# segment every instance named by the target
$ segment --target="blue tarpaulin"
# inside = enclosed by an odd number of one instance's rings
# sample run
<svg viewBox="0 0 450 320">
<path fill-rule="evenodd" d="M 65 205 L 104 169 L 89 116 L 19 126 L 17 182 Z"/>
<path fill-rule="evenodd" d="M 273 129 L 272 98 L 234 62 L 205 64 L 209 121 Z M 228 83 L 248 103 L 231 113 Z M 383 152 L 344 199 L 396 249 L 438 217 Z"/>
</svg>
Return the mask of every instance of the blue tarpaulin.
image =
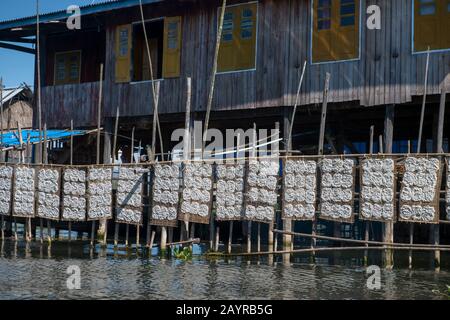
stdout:
<svg viewBox="0 0 450 320">
<path fill-rule="evenodd" d="M 84 135 L 89 132 L 85 130 L 76 130 L 72 131 L 68 130 L 47 130 L 47 140 L 57 140 L 61 139 L 70 138 L 70 136 L 77 136 Z M 18 131 L 12 131 L 3 134 L 2 139 L 3 144 L 2 147 L 4 148 L 20 146 L 19 134 Z M 30 144 L 34 144 L 39 143 L 39 130 L 33 130 L 24 129 L 22 132 L 22 140 L 25 145 L 28 139 Z M 44 138 L 44 134 L 42 131 L 41 137 L 43 142 Z"/>
</svg>

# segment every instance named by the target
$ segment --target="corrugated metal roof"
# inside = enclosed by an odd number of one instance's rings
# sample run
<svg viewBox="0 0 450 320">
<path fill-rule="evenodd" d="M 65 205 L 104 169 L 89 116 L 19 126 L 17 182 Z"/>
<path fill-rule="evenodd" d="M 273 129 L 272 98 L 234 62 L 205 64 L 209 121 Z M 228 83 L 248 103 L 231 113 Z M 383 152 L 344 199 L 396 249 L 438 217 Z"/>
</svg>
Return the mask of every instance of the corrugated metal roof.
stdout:
<svg viewBox="0 0 450 320">
<path fill-rule="evenodd" d="M 20 86 L 22 87 L 14 88 L 4 89 L 2 92 L 2 97 L 3 95 L 1 102 L 2 100 L 3 104 L 7 103 L 8 101 L 12 99 L 26 89 L 26 87 L 24 86 Z"/>
<path fill-rule="evenodd" d="M 83 6 L 80 5 L 81 15 L 85 15 L 97 13 L 105 11 L 125 8 L 139 5 L 139 0 L 103 0 L 102 2 Z M 0 30 L 10 29 L 12 28 L 30 25 L 36 23 L 36 16 L 30 16 L 26 17 L 20 18 L 10 20 L 0 21 Z M 56 11 L 39 15 L 40 20 L 42 23 L 54 20 L 59 20 L 67 18 L 70 15 L 66 12 L 66 8 L 65 10 Z M 142 4 L 148 4 L 161 2 L 166 0 L 142 0 Z"/>
</svg>

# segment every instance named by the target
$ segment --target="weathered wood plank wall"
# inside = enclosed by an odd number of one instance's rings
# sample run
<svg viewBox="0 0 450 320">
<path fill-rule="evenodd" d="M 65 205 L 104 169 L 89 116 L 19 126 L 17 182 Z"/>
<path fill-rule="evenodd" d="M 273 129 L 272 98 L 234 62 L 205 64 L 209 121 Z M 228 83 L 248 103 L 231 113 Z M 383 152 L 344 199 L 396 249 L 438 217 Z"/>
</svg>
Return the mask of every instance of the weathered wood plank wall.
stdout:
<svg viewBox="0 0 450 320">
<path fill-rule="evenodd" d="M 321 104 L 324 79 L 326 72 L 331 73 L 329 102 L 359 101 L 362 106 L 409 103 L 414 95 L 422 95 L 426 54 L 412 54 L 411 40 L 412 36 L 412 0 L 361 0 L 361 55 L 360 60 L 309 65 L 300 97 L 300 105 Z M 234 110 L 293 105 L 300 71 L 303 61 L 310 58 L 311 0 L 259 0 L 256 70 L 218 75 L 213 110 Z M 188 76 L 192 77 L 192 105 L 194 111 L 203 111 L 206 105 L 208 80 L 212 63 L 217 24 L 216 19 L 218 2 L 211 1 L 209 5 L 184 8 L 168 9 L 161 6 L 146 12 L 147 19 L 173 15 L 183 15 L 183 34 L 180 78 L 161 80 L 160 113 L 173 113 L 184 112 L 184 79 Z M 113 117 L 119 105 L 122 116 L 139 116 L 152 114 L 151 84 L 147 82 L 120 84 L 114 83 L 114 68 L 115 24 L 139 21 L 136 14 L 127 21 L 122 17 L 106 28 L 105 102 L 104 116 Z M 445 76 L 450 72 L 450 51 L 431 54 L 428 94 L 439 94 L 441 84 L 445 81 L 450 91 L 450 78 Z M 368 6 L 376 3 L 381 8 L 382 30 L 369 30 L 365 27 L 367 17 L 365 13 Z M 75 98 L 71 95 L 68 103 L 64 99 L 66 91 L 59 88 L 45 88 L 46 96 L 50 98 L 52 90 L 58 98 L 54 101 L 70 106 Z M 89 125 L 95 122 L 95 116 L 77 115 L 84 108 L 90 110 L 92 106 L 78 106 L 75 117 Z M 59 110 L 67 109 L 58 105 Z"/>
</svg>

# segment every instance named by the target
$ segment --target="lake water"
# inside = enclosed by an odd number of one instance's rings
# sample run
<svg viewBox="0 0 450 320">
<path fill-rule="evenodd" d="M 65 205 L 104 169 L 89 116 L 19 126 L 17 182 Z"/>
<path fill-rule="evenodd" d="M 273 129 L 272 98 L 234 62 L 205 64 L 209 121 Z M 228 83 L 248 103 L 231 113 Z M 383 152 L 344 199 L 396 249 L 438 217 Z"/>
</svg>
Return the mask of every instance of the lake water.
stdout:
<svg viewBox="0 0 450 320">
<path fill-rule="evenodd" d="M 432 253 L 427 252 L 414 254 L 414 269 L 407 268 L 408 252 L 396 252 L 394 270 L 381 269 L 381 290 L 369 290 L 366 284 L 368 275 L 363 263 L 363 252 L 322 253 L 317 255 L 316 263 L 312 265 L 310 254 L 292 256 L 289 263 L 283 263 L 282 257 L 276 257 L 272 260 L 253 258 L 249 260 L 243 258 L 210 260 L 195 256 L 191 261 L 142 257 L 133 252 L 102 250 L 92 252 L 86 244 L 76 243 L 54 243 L 49 251 L 46 244 L 34 243 L 28 245 L 23 242 L 0 241 L 0 299 L 446 299 L 441 293 L 446 291 L 446 284 L 450 285 L 450 253 L 442 252 L 442 268 L 437 273 L 430 264 Z M 68 277 L 67 268 L 72 265 L 79 266 L 81 273 L 81 290 L 68 290 L 66 283 Z M 370 252 L 369 264 L 379 264 L 381 260 L 381 252 Z"/>
</svg>

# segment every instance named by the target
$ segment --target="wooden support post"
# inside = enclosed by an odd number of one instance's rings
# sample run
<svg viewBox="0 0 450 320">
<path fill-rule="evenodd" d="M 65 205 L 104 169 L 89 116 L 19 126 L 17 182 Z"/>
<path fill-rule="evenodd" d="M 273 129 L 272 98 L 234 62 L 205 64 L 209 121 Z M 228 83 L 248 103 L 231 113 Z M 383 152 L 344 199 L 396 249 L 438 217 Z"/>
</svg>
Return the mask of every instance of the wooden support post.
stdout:
<svg viewBox="0 0 450 320">
<path fill-rule="evenodd" d="M 136 249 L 138 249 L 140 245 L 140 224 L 137 224 L 136 227 Z"/>
<path fill-rule="evenodd" d="M 40 45 L 40 33 L 39 4 L 39 0 L 37 0 L 36 3 L 36 85 L 36 96 L 37 112 L 37 116 L 39 135 L 39 140 L 35 154 L 35 158 L 38 159 L 37 163 L 42 163 L 42 119 L 41 96 L 41 68 Z"/>
<path fill-rule="evenodd" d="M 44 132 L 43 149 L 43 163 L 46 164 L 48 163 L 48 153 L 47 142 L 48 144 L 47 137 L 47 125 L 48 124 L 44 123 Z"/>
<path fill-rule="evenodd" d="M 73 133 L 74 129 L 73 120 L 71 119 L 71 128 L 70 145 L 70 165 L 73 165 L 73 156 L 74 142 Z"/>
<path fill-rule="evenodd" d="M 1 215 L 1 240 L 4 240 L 5 236 L 4 231 L 4 217 L 5 216 Z"/>
<path fill-rule="evenodd" d="M 100 132 L 101 126 L 102 112 L 102 108 L 103 78 L 103 64 L 100 65 L 99 86 L 99 96 L 98 100 L 97 117 L 97 128 L 96 155 L 96 159 L 98 165 L 100 162 L 100 155 L 101 135 L 101 130 Z"/>
<path fill-rule="evenodd" d="M 384 152 L 389 154 L 392 153 L 393 145 L 394 122 L 395 116 L 395 105 L 387 105 L 385 109 L 384 132 Z M 384 224 L 383 241 L 387 243 L 394 243 L 394 224 L 391 220 L 391 222 L 385 222 Z M 385 250 L 385 262 L 387 268 L 392 268 L 394 263 L 394 254 L 392 250 Z M 382 142 L 379 146 L 383 146 Z"/>
<path fill-rule="evenodd" d="M 165 227 L 161 227 L 161 233 L 160 246 L 161 252 L 163 255 L 167 247 L 167 228 Z"/>
<path fill-rule="evenodd" d="M 258 223 L 257 226 L 257 252 L 261 252 L 261 223 Z"/>
<path fill-rule="evenodd" d="M 374 149 L 374 126 L 373 124 L 370 128 L 370 132 L 369 149 L 369 154 L 371 154 L 372 156 Z M 365 224 L 365 241 L 368 242 L 370 239 L 370 229 L 371 225 L 370 221 L 366 221 Z M 367 265 L 368 261 L 368 250 L 365 250 L 364 255 L 364 264 Z M 368 247 L 368 243 L 366 243 L 366 245 L 364 246 Z"/>
<path fill-rule="evenodd" d="M 409 223 L 409 244 L 412 245 L 413 245 L 414 241 L 414 223 Z M 410 250 L 409 253 L 409 268 L 412 269 L 412 264 L 413 260 L 412 259 L 412 250 Z"/>
<path fill-rule="evenodd" d="M 156 231 L 152 231 L 151 236 L 149 248 L 149 255 L 151 255 L 152 250 L 155 237 L 156 233 Z"/>
<path fill-rule="evenodd" d="M 439 109 L 437 116 L 437 125 L 434 134 L 435 147 L 434 148 L 436 153 L 443 153 L 443 135 L 444 129 L 445 111 L 446 95 L 445 86 L 442 84 L 441 91 Z M 440 224 L 430 225 L 430 242 L 435 245 L 439 247 L 440 239 Z M 436 250 L 434 253 L 434 266 L 436 271 L 440 271 L 440 251 Z"/>
<path fill-rule="evenodd" d="M 114 247 L 117 247 L 118 246 L 119 230 L 120 225 L 117 223 L 115 223 L 114 241 Z"/>
<path fill-rule="evenodd" d="M 125 242 L 125 246 L 128 247 L 129 243 L 129 226 L 130 225 L 126 224 L 126 231 Z"/>
<path fill-rule="evenodd" d="M 69 234 L 68 237 L 70 243 L 72 239 L 72 221 L 69 221 L 68 223 L 68 227 L 69 231 L 68 229 Z"/>
<path fill-rule="evenodd" d="M 229 227 L 229 235 L 228 240 L 227 253 L 231 253 L 232 247 L 233 228 L 233 223 L 235 222 L 231 221 L 230 220 Z"/>
<path fill-rule="evenodd" d="M 251 253 L 251 244 L 252 228 L 252 221 L 247 221 L 247 253 Z"/>
<path fill-rule="evenodd" d="M 290 156 L 290 151 L 292 148 L 292 141 L 291 137 L 292 131 L 291 132 L 292 122 L 291 122 L 295 115 L 290 115 L 291 110 L 290 107 L 285 107 L 284 110 L 284 126 L 283 124 L 285 142 L 287 151 L 286 156 Z M 291 235 L 287 234 L 283 234 L 283 250 L 287 250 L 291 247 L 293 239 Z M 292 219 L 286 217 L 283 221 L 283 231 L 292 231 Z"/>
<path fill-rule="evenodd" d="M 218 225 L 216 228 L 215 248 L 215 252 L 218 252 L 219 248 L 219 244 L 220 238 L 219 240 L 220 234 L 220 228 Z"/>
<path fill-rule="evenodd" d="M 49 244 L 50 247 L 52 240 L 51 225 L 51 220 L 47 220 L 47 240 Z"/>
</svg>

